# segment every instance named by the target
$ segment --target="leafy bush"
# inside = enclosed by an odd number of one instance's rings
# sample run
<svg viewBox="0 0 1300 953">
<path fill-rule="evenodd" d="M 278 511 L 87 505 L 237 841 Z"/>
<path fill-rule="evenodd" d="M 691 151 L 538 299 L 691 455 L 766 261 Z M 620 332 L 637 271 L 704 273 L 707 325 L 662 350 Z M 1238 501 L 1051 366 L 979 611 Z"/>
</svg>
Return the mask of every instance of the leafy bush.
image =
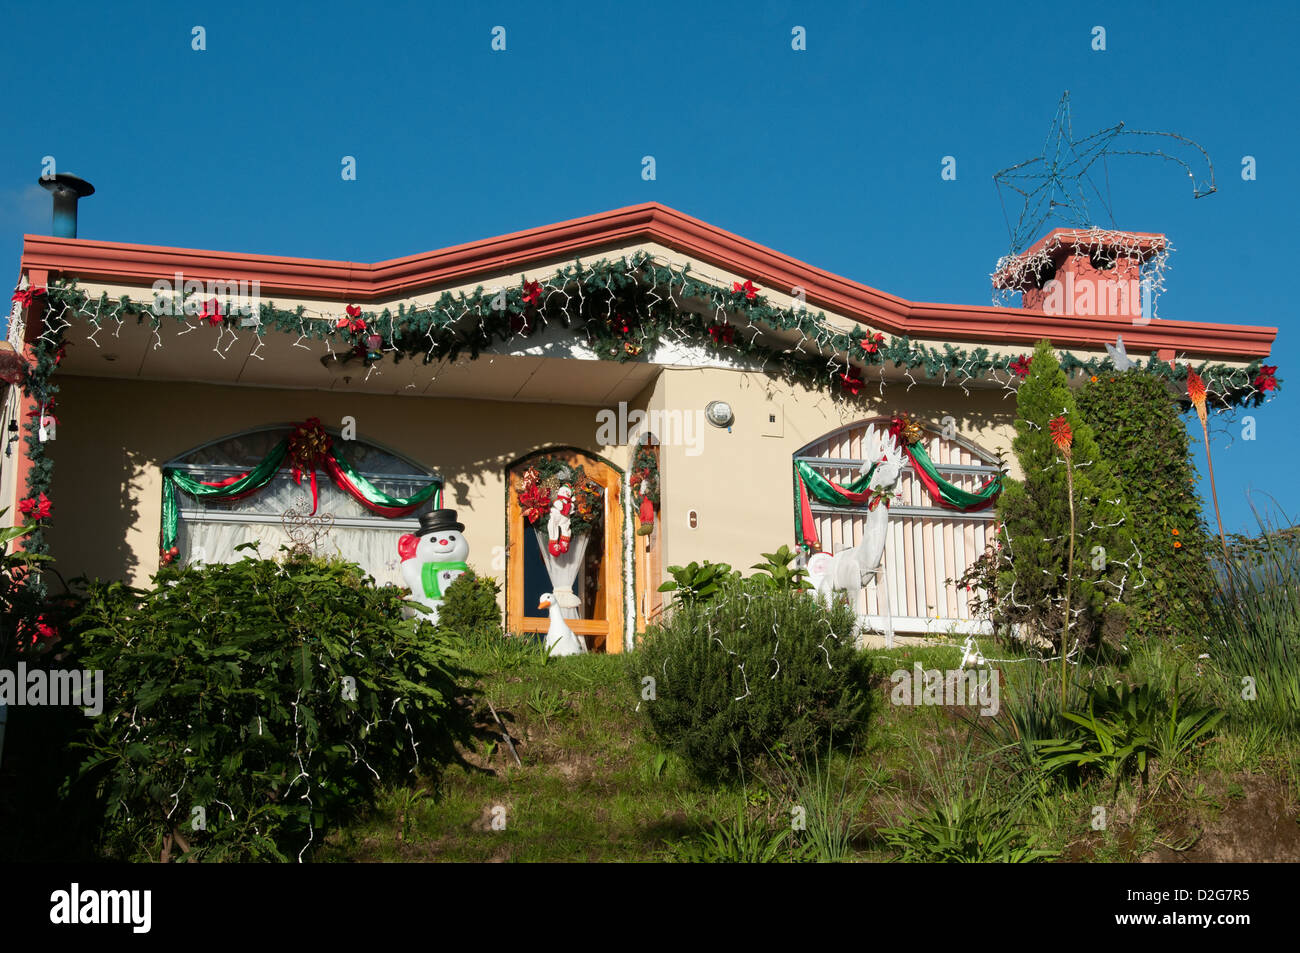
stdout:
<svg viewBox="0 0 1300 953">
<path fill-rule="evenodd" d="M 1146 782 L 1148 778 L 1149 758 L 1158 757 L 1167 772 L 1175 762 L 1211 733 L 1226 713 L 1209 708 L 1199 708 L 1185 714 L 1187 701 L 1175 683 L 1168 699 L 1148 685 L 1132 687 L 1120 684 L 1093 686 L 1089 691 L 1087 714 L 1065 712 L 1062 716 L 1076 726 L 1074 731 L 1062 738 L 1048 740 L 1041 745 L 1040 753 L 1045 756 L 1044 767 L 1050 771 L 1069 770 L 1079 775 L 1095 769 L 1112 782 L 1113 789 L 1135 772 Z"/>
<path fill-rule="evenodd" d="M 471 567 L 448 586 L 438 617 L 440 627 L 453 631 L 467 638 L 480 638 L 503 635 L 502 616 L 497 599 L 501 587 L 494 577 L 478 576 Z"/>
<path fill-rule="evenodd" d="M 794 843 L 790 826 L 775 830 L 749 818 L 743 801 L 729 820 L 717 822 L 698 836 L 670 843 L 666 852 L 666 859 L 676 862 L 691 863 L 777 863 L 787 860 L 801 860 L 808 851 Z"/>
<path fill-rule="evenodd" d="M 668 572 L 674 578 L 660 585 L 658 592 L 675 592 L 677 601 L 682 603 L 707 601 L 719 593 L 725 585 L 738 581 L 740 576 L 739 572 L 733 572 L 730 565 L 725 563 L 711 563 L 706 560 L 702 565 L 693 561 L 686 566 L 668 566 Z"/>
<path fill-rule="evenodd" d="M 630 673 L 635 678 L 647 727 L 668 748 L 680 754 L 697 778 L 727 781 L 768 752 L 780 751 L 800 759 L 831 742 L 850 743 L 864 722 L 867 700 L 860 687 L 865 681 L 865 665 L 853 647 L 854 612 L 841 606 L 829 613 L 809 595 L 765 588 L 753 583 L 728 582 L 710 601 L 688 600 L 674 605 L 664 623 L 647 630 L 642 651 L 629 657 Z M 653 700 L 646 696 L 644 677 L 654 678 Z"/>
<path fill-rule="evenodd" d="M 10 544 L 32 533 L 37 524 L 29 523 L 22 526 L 0 528 L 0 668 L 5 668 L 20 654 L 39 652 L 47 647 L 54 630 L 45 618 L 50 608 L 42 589 L 27 585 L 26 576 L 52 560 L 48 555 L 23 551 L 10 552 Z M 8 509 L 0 509 L 1 518 Z"/>
<path fill-rule="evenodd" d="M 1094 377 L 1077 392 L 1078 409 L 1095 434 L 1097 447 L 1121 479 L 1126 498 L 1131 502 L 1129 534 L 1141 555 L 1141 571 L 1133 571 L 1128 621 L 1130 635 L 1180 635 L 1195 618 L 1211 577 L 1205 570 L 1207 543 L 1195 481 L 1199 476 L 1189 457 L 1189 438 L 1174 396 L 1162 380 L 1136 367 L 1125 372 L 1112 371 Z"/>
<path fill-rule="evenodd" d="M 1130 592 L 1132 571 L 1123 562 L 1131 561 L 1133 545 L 1128 534 L 1129 518 L 1121 484 L 1099 449 L 1091 428 L 1077 411 L 1074 395 L 1049 341 L 1038 342 L 1028 375 L 1018 392 L 1014 447 L 1024 480 L 1009 480 L 998 502 L 999 536 L 996 621 L 1021 624 L 1058 646 L 1093 640 L 1106 621 L 1122 632 L 1121 595 Z M 1075 553 L 1070 588 L 1071 638 L 1062 639 L 1068 541 L 1071 531 L 1070 498 L 1063 455 L 1053 444 L 1049 421 L 1063 415 L 1072 429 L 1073 490 L 1075 519 Z"/>
<path fill-rule="evenodd" d="M 1054 852 L 1037 848 L 1035 837 L 1025 834 L 1013 820 L 1011 809 L 990 803 L 978 795 L 961 795 L 942 801 L 927 812 L 910 819 L 903 825 L 881 829 L 880 833 L 887 844 L 899 852 L 896 859 L 903 862 L 1020 863 L 1030 862 L 1054 856 Z"/>
<path fill-rule="evenodd" d="M 765 562 L 754 564 L 752 568 L 760 571 L 749 578 L 757 584 L 780 590 L 803 590 L 807 584 L 807 572 L 802 558 L 803 554 L 797 550 L 792 550 L 785 543 L 773 553 L 762 553 Z"/>
<path fill-rule="evenodd" d="M 470 737 L 457 654 L 438 631 L 422 621 L 402 619 L 403 593 L 395 587 L 378 587 L 354 564 L 289 555 L 283 563 L 254 557 L 230 564 L 162 568 L 143 592 L 118 583 L 92 583 L 75 635 L 78 665 L 105 671 L 105 712 L 86 731 L 81 775 L 103 797 L 110 832 L 127 856 L 227 860 L 300 858 L 340 821 L 372 802 L 379 782 L 391 783 L 418 767 L 427 771 L 456 759 L 454 744 Z"/>
</svg>

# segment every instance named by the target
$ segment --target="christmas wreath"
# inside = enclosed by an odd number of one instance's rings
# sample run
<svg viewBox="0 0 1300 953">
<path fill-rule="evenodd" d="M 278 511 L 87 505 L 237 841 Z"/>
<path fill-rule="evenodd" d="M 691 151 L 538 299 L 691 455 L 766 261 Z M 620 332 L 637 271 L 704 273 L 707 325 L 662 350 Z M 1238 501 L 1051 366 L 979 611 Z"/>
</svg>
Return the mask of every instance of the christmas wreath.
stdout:
<svg viewBox="0 0 1300 953">
<path fill-rule="evenodd" d="M 633 458 L 630 481 L 633 498 L 638 510 L 638 520 L 640 524 L 637 535 L 648 535 L 652 532 L 655 513 L 660 503 L 659 469 L 657 447 L 649 444 L 641 444 Z"/>
<path fill-rule="evenodd" d="M 572 503 L 569 514 L 571 536 L 587 532 L 600 519 L 603 509 L 603 489 L 587 475 L 582 466 L 553 455 L 534 459 L 523 474 L 516 492 L 524 516 L 530 525 L 543 525 L 561 488 L 567 486 L 572 490 Z"/>
</svg>

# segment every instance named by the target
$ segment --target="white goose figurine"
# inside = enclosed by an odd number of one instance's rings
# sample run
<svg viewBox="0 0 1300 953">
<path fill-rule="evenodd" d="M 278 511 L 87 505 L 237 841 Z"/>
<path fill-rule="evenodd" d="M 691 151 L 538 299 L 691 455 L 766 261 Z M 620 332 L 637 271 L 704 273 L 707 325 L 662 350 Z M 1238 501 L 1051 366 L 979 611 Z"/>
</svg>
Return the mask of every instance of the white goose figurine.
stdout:
<svg viewBox="0 0 1300 953">
<path fill-rule="evenodd" d="M 546 638 L 546 648 L 550 655 L 559 656 L 582 654 L 586 651 L 586 646 L 569 627 L 560 613 L 560 609 L 552 593 L 545 593 L 540 597 L 539 609 L 549 609 L 550 626 Z"/>
</svg>

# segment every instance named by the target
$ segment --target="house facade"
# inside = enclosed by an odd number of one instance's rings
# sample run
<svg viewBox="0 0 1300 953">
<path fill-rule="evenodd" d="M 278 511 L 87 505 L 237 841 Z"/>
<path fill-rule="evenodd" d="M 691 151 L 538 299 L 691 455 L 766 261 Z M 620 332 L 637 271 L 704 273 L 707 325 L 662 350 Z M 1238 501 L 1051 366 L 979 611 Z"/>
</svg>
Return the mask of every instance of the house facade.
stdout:
<svg viewBox="0 0 1300 953">
<path fill-rule="evenodd" d="M 571 592 L 570 626 L 596 650 L 623 651 L 659 610 L 666 567 L 709 559 L 745 569 L 785 542 L 834 551 L 860 542 L 866 504 L 808 491 L 810 482 L 842 489 L 858 478 L 868 438 L 908 417 L 917 450 L 890 505 L 890 603 L 898 632 L 971 628 L 966 593 L 953 583 L 990 539 L 1001 452 L 1013 478 L 1014 391 L 1035 341 L 1049 337 L 1076 374 L 1110 368 L 1117 337 L 1134 360 L 1174 380 L 1188 361 L 1229 401 L 1247 400 L 1275 329 L 1162 320 L 1120 301 L 1119 313 L 1061 313 L 1061 299 L 1119 269 L 1128 283 L 1160 248 L 1160 236 L 1118 239 L 1115 233 L 1056 233 L 998 272 L 1002 286 L 1023 293 L 1031 308 L 915 303 L 842 278 L 657 204 L 645 204 L 392 261 L 365 264 L 240 254 L 27 235 L 8 338 L 31 372 L 9 395 L 0 499 L 10 521 L 45 492 L 44 540 L 64 578 L 83 574 L 144 584 L 164 559 L 212 561 L 239 558 L 241 543 L 257 541 L 264 556 L 292 544 L 356 560 L 379 581 L 401 584 L 400 540 L 434 509 L 454 509 L 470 545 L 469 566 L 500 579 L 508 631 L 546 631 L 539 591 Z M 560 486 L 577 481 L 576 532 L 557 555 L 549 515 Z M 859 611 L 879 616 L 878 595 L 868 589 Z"/>
</svg>

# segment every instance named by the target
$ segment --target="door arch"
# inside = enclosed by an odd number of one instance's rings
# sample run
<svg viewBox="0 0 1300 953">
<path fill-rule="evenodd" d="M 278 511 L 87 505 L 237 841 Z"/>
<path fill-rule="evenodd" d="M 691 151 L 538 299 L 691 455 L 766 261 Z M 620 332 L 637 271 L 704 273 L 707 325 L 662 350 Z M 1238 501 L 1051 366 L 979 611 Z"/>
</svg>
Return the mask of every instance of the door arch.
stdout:
<svg viewBox="0 0 1300 953">
<path fill-rule="evenodd" d="M 544 515 L 533 525 L 526 520 L 519 498 L 520 483 L 532 463 L 548 456 L 579 467 L 601 491 L 601 509 L 599 521 L 594 520 L 582 565 L 572 588 L 581 601 L 578 618 L 565 619 L 570 629 L 587 643 L 589 651 L 617 653 L 623 651 L 628 592 L 625 583 L 625 476 L 623 470 L 600 457 L 570 447 L 544 448 L 521 459 L 507 467 L 506 536 L 506 629 L 513 633 L 545 633 L 549 626 L 549 616 L 537 608 L 536 593 L 550 589 L 550 581 L 537 536 L 538 529 L 545 533 L 546 520 Z"/>
<path fill-rule="evenodd" d="M 972 595 L 954 583 L 995 539 L 996 510 L 965 513 L 943 507 L 927 493 L 911 464 L 904 466 L 898 489 L 901 499 L 891 507 L 884 561 L 888 571 L 890 603 L 897 632 L 942 634 L 951 629 L 964 633 L 984 631 L 988 623 L 973 619 L 970 609 Z M 838 429 L 805 446 L 794 455 L 832 481 L 845 486 L 858 477 L 868 436 L 873 432 L 884 439 L 892 420 L 886 416 L 863 420 Z M 940 475 L 963 489 L 974 492 L 1001 469 L 996 455 L 967 440 L 925 430 L 922 440 Z M 839 508 L 812 503 L 812 511 L 822 549 L 833 553 L 860 544 L 867 510 L 863 507 Z M 884 620 L 873 585 L 861 593 L 857 610 L 873 628 L 882 628 Z"/>
</svg>

